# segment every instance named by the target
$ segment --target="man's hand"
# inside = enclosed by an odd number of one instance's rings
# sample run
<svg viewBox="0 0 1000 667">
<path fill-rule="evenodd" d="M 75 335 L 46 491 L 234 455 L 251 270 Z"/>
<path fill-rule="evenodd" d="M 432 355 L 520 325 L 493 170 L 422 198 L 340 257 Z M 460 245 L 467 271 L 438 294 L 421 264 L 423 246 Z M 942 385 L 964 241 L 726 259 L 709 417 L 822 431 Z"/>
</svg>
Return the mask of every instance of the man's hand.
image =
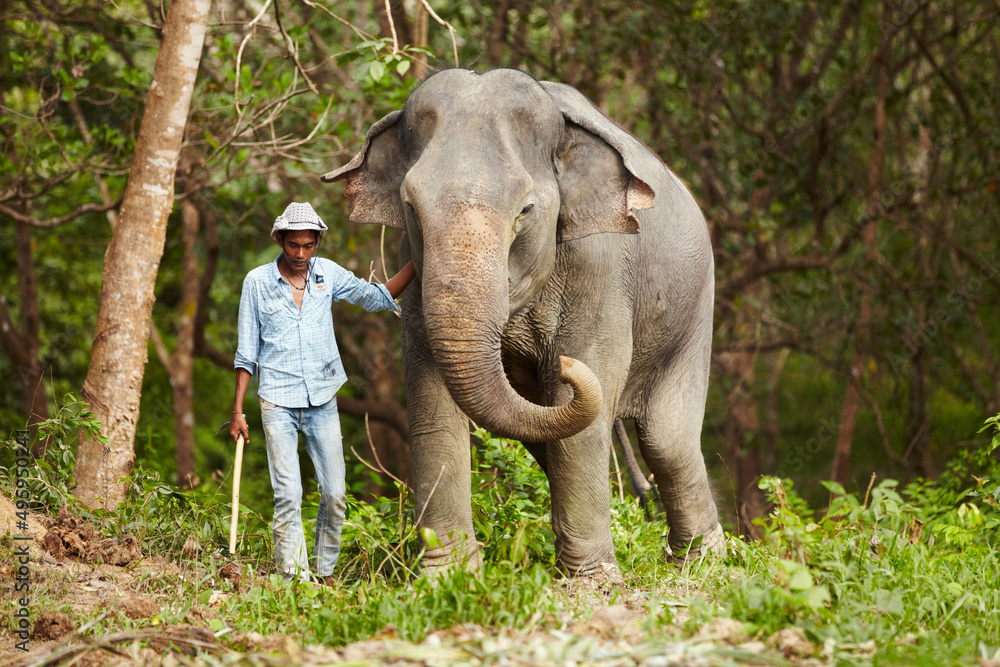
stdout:
<svg viewBox="0 0 1000 667">
<path fill-rule="evenodd" d="M 245 445 L 250 442 L 248 425 L 245 418 L 245 416 L 241 413 L 233 413 L 229 431 L 231 436 L 235 442 L 240 434 L 242 434 Z"/>
<path fill-rule="evenodd" d="M 251 373 L 242 367 L 235 370 L 235 396 L 232 413 L 232 419 L 230 425 L 230 434 L 234 441 L 242 433 L 245 445 L 249 443 L 249 431 L 245 416 L 242 412 L 242 408 L 251 377 Z"/>
</svg>

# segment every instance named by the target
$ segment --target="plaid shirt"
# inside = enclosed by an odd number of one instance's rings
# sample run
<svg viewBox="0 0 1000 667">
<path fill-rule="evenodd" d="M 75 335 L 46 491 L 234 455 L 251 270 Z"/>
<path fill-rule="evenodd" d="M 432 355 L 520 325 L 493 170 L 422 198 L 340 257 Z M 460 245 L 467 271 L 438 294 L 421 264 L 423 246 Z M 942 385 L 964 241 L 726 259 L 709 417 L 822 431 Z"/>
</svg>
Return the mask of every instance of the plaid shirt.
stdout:
<svg viewBox="0 0 1000 667">
<path fill-rule="evenodd" d="M 281 254 L 274 261 L 250 271 L 244 280 L 240 304 L 238 326 L 239 339 L 234 368 L 242 368 L 257 376 L 259 382 L 258 397 L 285 408 L 303 408 L 326 404 L 347 379 L 334 335 L 331 301 L 345 300 L 370 311 L 399 309 L 384 285 L 365 281 L 334 262 L 323 257 L 310 260 L 307 287 L 303 295 L 301 311 L 294 304 L 289 283 L 281 276 L 278 267 Z"/>
</svg>

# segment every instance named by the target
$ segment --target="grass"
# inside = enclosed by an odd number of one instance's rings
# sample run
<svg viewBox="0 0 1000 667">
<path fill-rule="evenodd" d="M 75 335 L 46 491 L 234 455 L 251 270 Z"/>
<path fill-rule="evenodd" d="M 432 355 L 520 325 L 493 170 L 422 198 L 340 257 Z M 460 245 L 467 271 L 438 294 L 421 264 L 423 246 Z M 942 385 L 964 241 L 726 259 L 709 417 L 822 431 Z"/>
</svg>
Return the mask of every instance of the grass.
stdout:
<svg viewBox="0 0 1000 667">
<path fill-rule="evenodd" d="M 902 488 L 892 479 L 875 480 L 861 498 L 827 482 L 829 506 L 820 511 L 806 505 L 790 481 L 765 476 L 760 483 L 774 508 L 761 524 L 763 540 L 748 543 L 730 535 L 726 557 L 690 561 L 680 568 L 663 561 L 665 525 L 648 519 L 635 500 L 612 495 L 613 531 L 625 584 L 604 587 L 590 598 L 600 606 L 621 602 L 638 591 L 645 600 L 641 636 L 632 639 L 637 656 L 658 642 L 689 642 L 721 619 L 735 620 L 740 642 L 771 641 L 790 631 L 807 642 L 801 652 L 832 664 L 989 664 L 1000 659 L 1000 485 L 1000 471 L 988 448 L 956 461 L 937 483 L 918 482 Z M 577 605 L 556 570 L 548 521 L 549 497 L 544 477 L 519 445 L 479 432 L 480 445 L 474 449 L 474 519 L 485 562 L 478 571 L 457 570 L 430 580 L 412 569 L 420 554 L 420 536 L 412 524 L 412 500 L 405 491 L 371 504 L 350 502 L 336 589 L 292 585 L 273 573 L 269 529 L 263 518 L 245 509 L 239 558 L 250 584 L 238 593 L 218 576 L 225 554 L 227 498 L 177 490 L 140 470 L 133 477 L 131 499 L 115 513 L 87 515 L 107 536 L 130 532 L 141 540 L 144 554 L 159 554 L 177 567 L 136 567 L 127 586 L 163 602 L 161 613 L 153 618 L 101 617 L 106 608 L 77 609 L 64 604 L 73 582 L 59 572 L 35 572 L 35 608 L 64 610 L 95 636 L 158 624 L 199 623 L 240 650 L 247 633 L 291 636 L 300 644 L 339 646 L 385 634 L 418 643 L 436 630 L 467 624 L 493 629 L 568 631 L 574 621 L 585 620 L 591 610 Z M 47 512 L 63 507 L 83 515 L 55 480 L 66 473 L 65 451 L 56 447 L 51 461 L 37 469 L 36 487 L 46 489 Z M 193 561 L 182 554 L 184 541 L 193 534 L 203 548 Z M 11 613 L 16 603 L 9 578 L 4 582 L 0 602 Z M 10 539 L 0 540 L 0 563 L 12 562 L 14 545 Z M 10 478 L 1 481 L 9 498 Z"/>
</svg>

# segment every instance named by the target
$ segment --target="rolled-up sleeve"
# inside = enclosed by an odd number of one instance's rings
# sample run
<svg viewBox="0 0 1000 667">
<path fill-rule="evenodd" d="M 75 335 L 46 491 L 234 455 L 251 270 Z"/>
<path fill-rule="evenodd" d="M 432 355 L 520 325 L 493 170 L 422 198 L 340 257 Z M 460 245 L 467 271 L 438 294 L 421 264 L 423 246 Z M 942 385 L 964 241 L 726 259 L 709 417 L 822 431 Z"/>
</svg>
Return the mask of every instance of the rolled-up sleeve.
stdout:
<svg viewBox="0 0 1000 667">
<path fill-rule="evenodd" d="M 339 265 L 335 265 L 336 276 L 334 284 L 333 298 L 339 301 L 343 300 L 358 306 L 370 312 L 388 310 L 399 312 L 399 308 L 386 287 L 380 283 L 372 283 L 357 277 L 353 273 Z"/>
<path fill-rule="evenodd" d="M 253 280 L 248 276 L 243 285 L 240 302 L 238 321 L 238 348 L 236 352 L 234 365 L 236 369 L 242 368 L 254 375 L 256 371 L 260 340 L 257 301 L 257 291 Z"/>
</svg>

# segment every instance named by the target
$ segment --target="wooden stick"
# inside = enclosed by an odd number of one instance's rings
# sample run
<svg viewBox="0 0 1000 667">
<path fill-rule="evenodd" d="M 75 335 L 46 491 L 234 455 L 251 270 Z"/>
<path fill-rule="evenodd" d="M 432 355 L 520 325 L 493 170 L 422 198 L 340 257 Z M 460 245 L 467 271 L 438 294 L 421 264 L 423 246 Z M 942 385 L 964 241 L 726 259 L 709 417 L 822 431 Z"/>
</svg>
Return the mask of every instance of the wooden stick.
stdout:
<svg viewBox="0 0 1000 667">
<path fill-rule="evenodd" d="M 239 512 L 239 493 L 244 443 L 243 435 L 239 433 L 236 443 L 236 456 L 234 466 L 234 471 L 232 501 L 232 513 L 231 517 L 229 549 L 230 556 L 234 555 L 236 550 L 237 527 Z"/>
</svg>

